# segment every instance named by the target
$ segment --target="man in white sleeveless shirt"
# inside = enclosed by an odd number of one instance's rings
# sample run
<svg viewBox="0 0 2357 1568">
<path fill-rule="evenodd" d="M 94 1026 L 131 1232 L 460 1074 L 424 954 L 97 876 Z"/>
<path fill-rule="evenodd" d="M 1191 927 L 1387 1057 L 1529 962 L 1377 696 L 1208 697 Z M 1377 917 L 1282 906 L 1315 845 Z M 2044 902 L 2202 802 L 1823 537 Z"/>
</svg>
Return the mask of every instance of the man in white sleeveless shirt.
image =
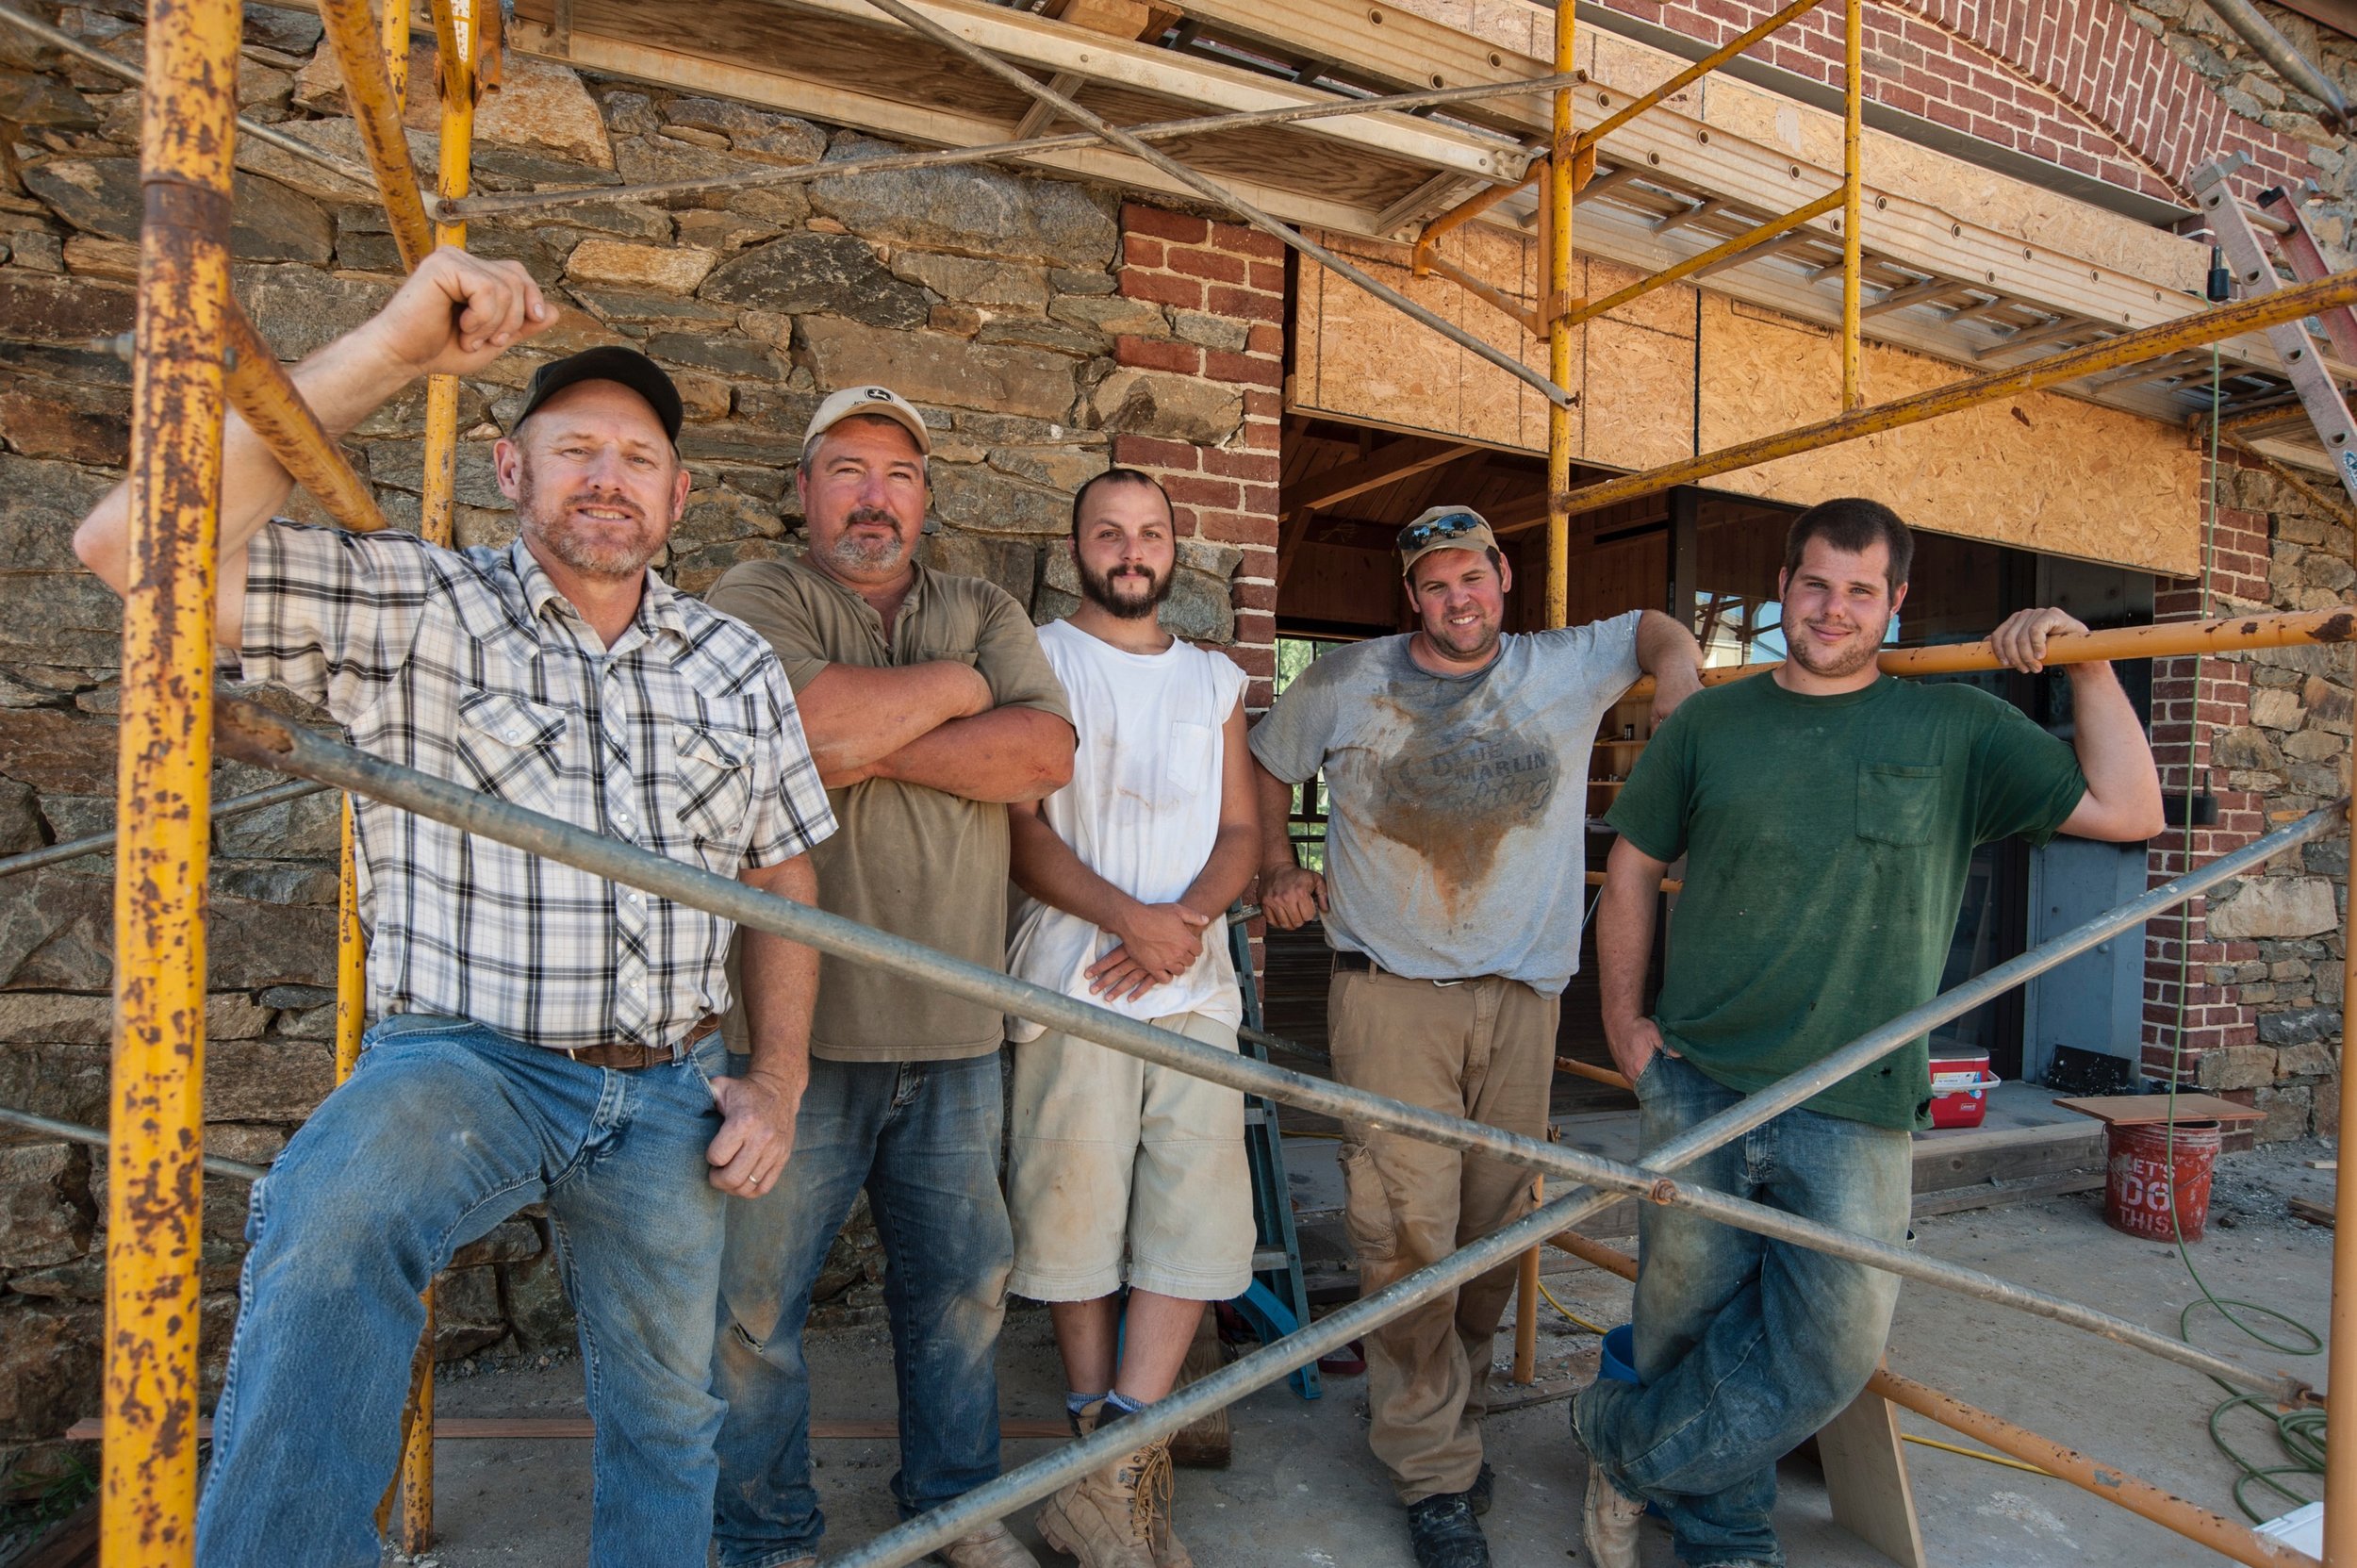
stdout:
<svg viewBox="0 0 2357 1568">
<path fill-rule="evenodd" d="M 1041 646 L 1067 692 L 1079 739 L 1070 784 L 1039 802 L 1012 805 L 1011 874 L 1026 898 L 1010 946 L 1011 973 L 1232 1051 L 1242 1008 L 1222 916 L 1254 874 L 1258 822 L 1243 703 L 1246 676 L 1233 662 L 1172 637 L 1155 617 L 1175 575 L 1175 532 L 1168 498 L 1146 473 L 1113 468 L 1075 494 L 1073 547 L 1084 601 L 1069 619 L 1040 628 Z M 1076 1432 L 1094 1430 L 1171 1393 L 1206 1304 L 1247 1290 L 1255 1238 L 1240 1093 L 1014 1018 L 1015 1055 L 1008 1197 L 1016 1247 L 1011 1291 L 1050 1304 Z M 1151 1442 L 1056 1494 L 1037 1518 L 1044 1539 L 1088 1568 L 1185 1568 L 1192 1560 L 1169 1529 L 1167 1439 Z"/>
</svg>

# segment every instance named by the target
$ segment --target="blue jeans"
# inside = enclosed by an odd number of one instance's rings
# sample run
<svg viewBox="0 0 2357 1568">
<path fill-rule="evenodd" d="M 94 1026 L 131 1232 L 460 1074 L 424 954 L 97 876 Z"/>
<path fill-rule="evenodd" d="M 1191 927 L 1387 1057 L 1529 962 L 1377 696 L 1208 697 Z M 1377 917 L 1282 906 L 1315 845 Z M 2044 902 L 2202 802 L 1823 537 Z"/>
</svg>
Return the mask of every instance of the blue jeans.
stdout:
<svg viewBox="0 0 2357 1568">
<path fill-rule="evenodd" d="M 1699 1568 L 1736 1563 L 1783 1564 L 1772 1525 L 1776 1461 L 1842 1411 L 1879 1366 L 1899 1289 L 1896 1276 L 1706 1220 L 1689 1212 L 1644 1204 L 1640 1213 L 1640 1265 L 1633 1310 L 1637 1385 L 1600 1380 L 1574 1400 L 1574 1433 L 1624 1494 L 1655 1504 L 1673 1526 L 1679 1560 Z M 1678 1179 L 1896 1245 L 1905 1234 L 1912 1193 L 1909 1133 L 1794 1109 L 1684 1168 Z M 1744 1098 L 1665 1051 L 1640 1077 L 1641 1147 L 1648 1151 Z"/>
<path fill-rule="evenodd" d="M 703 1568 L 722 1405 L 710 1392 L 712 1320 L 727 1198 L 709 1184 L 704 1149 L 719 1126 L 707 1081 L 725 1059 L 717 1034 L 694 1057 L 625 1074 L 590 1066 L 461 1019 L 398 1015 L 371 1030 L 355 1070 L 297 1133 L 252 1195 L 239 1318 L 216 1414 L 214 1455 L 198 1515 L 198 1560 L 204 1568 L 375 1568 L 381 1556 L 372 1512 L 398 1462 L 401 1414 L 424 1317 L 419 1296 L 455 1251 L 530 1201 L 548 1200 L 568 1292 L 576 1308 L 588 1409 L 595 1424 L 591 1563 L 601 1568 Z"/>
<path fill-rule="evenodd" d="M 858 1063 L 814 1060 L 786 1170 L 769 1195 L 731 1208 L 722 1276 L 715 1386 L 729 1406 L 718 1442 L 720 1477 L 713 1527 L 721 1568 L 770 1568 L 816 1554 L 825 1525 L 810 1477 L 808 1375 L 801 1342 L 812 1292 L 831 1246 L 864 1185 L 885 1257 L 884 1295 L 895 1350 L 900 1462 L 890 1490 L 904 1518 L 941 1505 L 997 1477 L 1000 1466 L 996 1352 L 1013 1258 L 1011 1230 L 998 1179 L 1003 1106 L 999 1056 L 948 1061 Z"/>
</svg>

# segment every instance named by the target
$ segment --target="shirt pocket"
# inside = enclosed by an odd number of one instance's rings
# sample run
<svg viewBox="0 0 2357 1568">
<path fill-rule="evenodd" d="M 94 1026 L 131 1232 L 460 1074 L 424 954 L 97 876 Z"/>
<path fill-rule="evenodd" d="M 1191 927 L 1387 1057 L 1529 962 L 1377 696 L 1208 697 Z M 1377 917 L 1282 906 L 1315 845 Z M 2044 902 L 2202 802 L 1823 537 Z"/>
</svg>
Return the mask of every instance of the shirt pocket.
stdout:
<svg viewBox="0 0 2357 1568">
<path fill-rule="evenodd" d="M 672 817 L 708 867 L 731 875 L 736 870 L 749 836 L 753 786 L 754 736 L 746 731 L 703 720 L 673 720 Z"/>
<path fill-rule="evenodd" d="M 1199 795 L 1210 786 L 1218 758 L 1217 733 L 1210 726 L 1188 721 L 1174 721 L 1170 724 L 1165 775 L 1172 785 L 1188 796 Z"/>
<path fill-rule="evenodd" d="M 460 698 L 456 751 L 474 788 L 519 805 L 553 814 L 563 765 L 564 743 L 569 721 L 567 712 L 508 693 L 478 690 Z"/>
<path fill-rule="evenodd" d="M 1943 770 L 1940 767 L 1878 763 L 1860 764 L 1857 779 L 1856 833 L 1861 839 L 1900 847 L 1917 847 L 1932 843 L 1939 808 Z"/>
</svg>

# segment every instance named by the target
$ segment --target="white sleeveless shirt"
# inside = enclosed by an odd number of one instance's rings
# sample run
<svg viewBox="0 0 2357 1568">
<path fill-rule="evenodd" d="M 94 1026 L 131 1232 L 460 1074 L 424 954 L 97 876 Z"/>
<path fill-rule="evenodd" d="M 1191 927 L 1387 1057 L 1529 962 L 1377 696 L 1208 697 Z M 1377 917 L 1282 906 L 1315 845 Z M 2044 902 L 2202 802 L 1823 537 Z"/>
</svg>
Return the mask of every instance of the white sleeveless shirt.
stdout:
<svg viewBox="0 0 2357 1568">
<path fill-rule="evenodd" d="M 1066 690 L 1078 737 L 1071 782 L 1041 803 L 1044 818 L 1087 867 L 1114 886 L 1148 904 L 1174 901 L 1187 890 L 1209 858 L 1219 828 L 1224 771 L 1224 724 L 1242 698 L 1247 676 L 1232 661 L 1178 639 L 1159 654 L 1128 653 L 1062 620 L 1038 628 L 1043 652 Z M 1243 1011 L 1225 926 L 1217 921 L 1202 930 L 1203 950 L 1191 969 L 1132 1001 L 1090 997 L 1085 970 L 1116 945 L 1118 939 L 1085 920 L 1017 893 L 1008 968 L 1015 976 L 1142 1020 L 1192 1012 L 1240 1024 Z M 1021 1042 L 1045 1032 L 1036 1022 L 1010 1017 L 1008 1037 Z"/>
</svg>

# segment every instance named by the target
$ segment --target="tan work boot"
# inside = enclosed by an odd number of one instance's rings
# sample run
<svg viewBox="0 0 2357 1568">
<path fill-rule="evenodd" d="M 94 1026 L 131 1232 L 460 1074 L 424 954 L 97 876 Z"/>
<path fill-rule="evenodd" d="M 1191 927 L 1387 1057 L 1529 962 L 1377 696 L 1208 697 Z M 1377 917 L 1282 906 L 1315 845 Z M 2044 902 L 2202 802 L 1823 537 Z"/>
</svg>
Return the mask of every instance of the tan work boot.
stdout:
<svg viewBox="0 0 2357 1568">
<path fill-rule="evenodd" d="M 1582 1508 L 1582 1535 L 1593 1568 L 1638 1568 L 1638 1538 L 1646 1505 L 1624 1497 L 1605 1475 L 1600 1465 L 1591 1459 Z"/>
<path fill-rule="evenodd" d="M 1139 1479 L 1138 1498 L 1145 1514 L 1145 1526 L 1155 1568 L 1195 1568 L 1194 1560 L 1172 1530 L 1175 1476 L 1168 1437 L 1158 1439 L 1143 1452 L 1150 1454 Z"/>
<path fill-rule="evenodd" d="M 1171 1487 L 1166 1442 L 1156 1442 L 1133 1451 L 1107 1468 L 1085 1476 L 1050 1497 L 1034 1521 L 1047 1544 L 1078 1560 L 1082 1568 L 1157 1568 L 1154 1525 Z M 1181 1547 L 1178 1562 L 1192 1567 Z"/>
<path fill-rule="evenodd" d="M 933 1554 L 936 1560 L 954 1568 L 1040 1568 L 1035 1557 L 999 1523 L 995 1522 L 941 1548 Z"/>
</svg>

